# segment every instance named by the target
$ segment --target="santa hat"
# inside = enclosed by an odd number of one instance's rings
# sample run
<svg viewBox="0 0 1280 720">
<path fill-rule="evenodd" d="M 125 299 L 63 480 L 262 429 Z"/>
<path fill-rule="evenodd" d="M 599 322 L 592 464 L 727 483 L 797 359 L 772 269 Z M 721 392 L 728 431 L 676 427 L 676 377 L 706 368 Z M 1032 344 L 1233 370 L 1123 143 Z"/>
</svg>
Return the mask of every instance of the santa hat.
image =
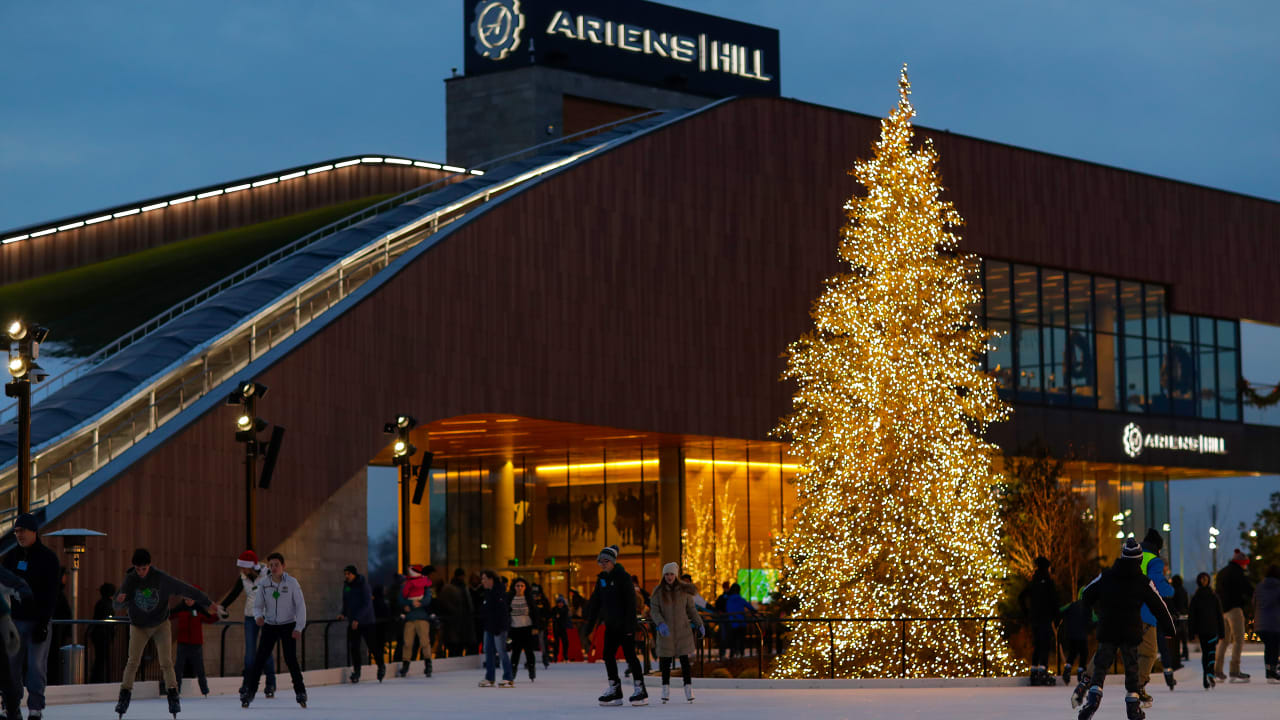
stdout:
<svg viewBox="0 0 1280 720">
<path fill-rule="evenodd" d="M 420 564 L 416 564 L 410 566 L 408 570 L 408 575 L 412 578 L 421 577 L 424 567 Z"/>
<path fill-rule="evenodd" d="M 240 568 L 245 568 L 252 569 L 258 566 L 258 557 L 253 550 L 246 550 L 240 554 L 236 562 L 236 566 Z"/>
<path fill-rule="evenodd" d="M 1246 567 L 1250 563 L 1250 559 L 1246 554 L 1242 553 L 1239 549 L 1235 549 L 1231 562 L 1235 563 L 1242 567 Z"/>
</svg>

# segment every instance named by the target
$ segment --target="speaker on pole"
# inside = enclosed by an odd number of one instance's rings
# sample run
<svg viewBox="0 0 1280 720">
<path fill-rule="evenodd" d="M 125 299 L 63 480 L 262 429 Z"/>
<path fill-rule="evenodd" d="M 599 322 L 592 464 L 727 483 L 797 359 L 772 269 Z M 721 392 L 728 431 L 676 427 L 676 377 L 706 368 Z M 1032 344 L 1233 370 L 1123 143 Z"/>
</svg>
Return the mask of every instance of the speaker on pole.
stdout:
<svg viewBox="0 0 1280 720">
<path fill-rule="evenodd" d="M 268 489 L 272 478 L 274 468 L 277 460 L 285 429 L 278 425 L 273 427 L 271 436 L 268 447 L 266 451 L 263 469 L 259 480 L 258 487 L 262 489 Z"/>
<path fill-rule="evenodd" d="M 425 491 L 433 457 L 433 453 L 424 450 L 422 457 L 422 462 L 418 467 L 412 499 L 412 503 L 416 505 L 420 505 Z"/>
</svg>

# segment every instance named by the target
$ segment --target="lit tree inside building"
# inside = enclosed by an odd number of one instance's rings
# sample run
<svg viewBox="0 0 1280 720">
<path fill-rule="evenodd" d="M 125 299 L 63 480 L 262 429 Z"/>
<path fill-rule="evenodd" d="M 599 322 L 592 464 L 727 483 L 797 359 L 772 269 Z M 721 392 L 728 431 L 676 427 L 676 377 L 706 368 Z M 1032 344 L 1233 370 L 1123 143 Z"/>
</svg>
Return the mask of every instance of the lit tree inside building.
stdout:
<svg viewBox="0 0 1280 720">
<path fill-rule="evenodd" d="M 857 162 L 852 172 L 866 192 L 849 198 L 837 254 L 849 268 L 830 278 L 810 311 L 815 327 L 789 346 L 785 379 L 797 383 L 792 410 L 778 428 L 806 469 L 798 478 L 800 502 L 780 549 L 786 560 L 782 586 L 798 618 L 974 618 L 994 615 L 1001 590 L 1000 526 L 995 487 L 1001 479 L 993 464 L 998 449 L 981 437 L 990 423 L 1005 419 L 1009 408 L 998 398 L 996 380 L 983 372 L 979 360 L 992 336 L 978 325 L 974 308 L 981 299 L 974 256 L 961 255 L 953 229 L 963 222 L 951 203 L 941 199 L 936 152 L 930 141 L 914 147 L 910 87 L 904 65 L 898 105 L 883 123 L 873 158 Z M 833 646 L 838 677 L 901 676 L 905 638 L 907 676 L 960 676 L 981 674 L 985 649 L 987 670 L 998 673 L 1015 670 L 997 624 L 972 621 L 796 623 L 791 645 L 773 670 L 776 677 L 827 676 Z"/>
</svg>

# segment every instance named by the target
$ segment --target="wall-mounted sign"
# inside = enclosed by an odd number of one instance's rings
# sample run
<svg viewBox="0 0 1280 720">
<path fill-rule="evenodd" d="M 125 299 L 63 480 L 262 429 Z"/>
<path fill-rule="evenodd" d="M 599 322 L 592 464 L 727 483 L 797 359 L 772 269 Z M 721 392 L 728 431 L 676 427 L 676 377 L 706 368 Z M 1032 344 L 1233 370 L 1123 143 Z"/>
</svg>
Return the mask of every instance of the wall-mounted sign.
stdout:
<svg viewBox="0 0 1280 720">
<path fill-rule="evenodd" d="M 752 95 L 778 96 L 780 89 L 778 30 L 640 0 L 621 3 L 603 3 L 586 0 L 464 0 L 467 40 L 466 73 L 472 75 L 508 70 L 535 64 L 566 69 L 707 96 Z"/>
<path fill-rule="evenodd" d="M 1202 454 L 1214 454 L 1223 455 L 1227 454 L 1225 438 L 1216 436 L 1194 435 L 1179 435 L 1145 432 L 1135 423 L 1129 423 L 1123 428 L 1121 441 L 1124 452 L 1130 457 L 1137 458 L 1147 449 L 1169 450 Z"/>
</svg>

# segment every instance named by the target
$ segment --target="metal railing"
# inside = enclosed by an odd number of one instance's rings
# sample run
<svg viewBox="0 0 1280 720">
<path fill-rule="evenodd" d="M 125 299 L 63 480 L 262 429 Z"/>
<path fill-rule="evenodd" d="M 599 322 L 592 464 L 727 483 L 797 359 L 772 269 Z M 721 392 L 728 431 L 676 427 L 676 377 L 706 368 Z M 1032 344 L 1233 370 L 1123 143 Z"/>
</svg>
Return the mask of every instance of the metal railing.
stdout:
<svg viewBox="0 0 1280 720">
<path fill-rule="evenodd" d="M 134 445 L 262 355 L 317 318 L 372 278 L 402 254 L 487 202 L 545 174 L 612 145 L 616 140 L 595 144 L 490 185 L 389 232 L 345 256 L 232 327 L 150 383 L 135 389 L 130 395 L 93 420 L 48 443 L 36 452 L 32 461 L 32 508 L 44 506 Z M 113 343 L 114 353 L 198 304 L 197 298 L 207 299 L 269 265 L 266 260 L 249 266 L 158 316 L 139 330 Z M 327 227 L 329 234 L 343 228 L 439 188 L 436 182 L 381 203 Z M 10 464 L 0 476 L 0 522 L 13 519 L 16 504 L 16 464 Z M 479 167 L 488 167 L 540 152 L 548 146 L 568 142 L 583 134 L 601 132 L 595 128 L 490 161 Z M 288 246 L 290 253 L 323 237 L 324 228 Z M 655 111 L 604 126 L 608 127 L 659 114 Z"/>
</svg>

